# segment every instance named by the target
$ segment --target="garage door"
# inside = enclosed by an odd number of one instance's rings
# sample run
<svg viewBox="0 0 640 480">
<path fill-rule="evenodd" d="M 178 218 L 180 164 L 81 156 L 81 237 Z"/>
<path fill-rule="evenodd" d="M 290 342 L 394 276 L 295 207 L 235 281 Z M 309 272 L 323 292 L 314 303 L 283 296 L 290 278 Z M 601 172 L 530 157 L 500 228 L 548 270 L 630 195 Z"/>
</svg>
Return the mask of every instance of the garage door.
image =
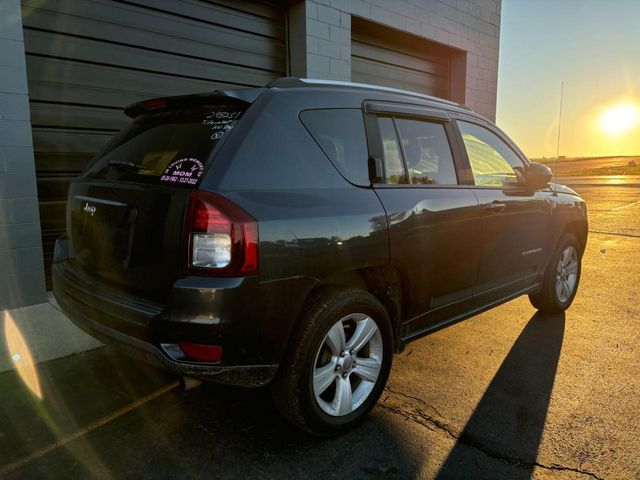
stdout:
<svg viewBox="0 0 640 480">
<path fill-rule="evenodd" d="M 203 1 L 197 0 L 131 0 L 124 2 L 105 0 L 23 0 L 23 19 L 32 124 L 46 272 L 49 285 L 53 243 L 63 233 L 66 194 L 69 181 L 79 173 L 93 155 L 127 120 L 121 109 L 129 103 L 151 97 L 209 91 L 217 89 L 262 85 L 286 73 L 285 10 L 267 4 L 240 0 Z"/>
<path fill-rule="evenodd" d="M 451 98 L 450 68 L 452 52 L 443 46 L 415 36 L 353 17 L 352 22 L 352 81 L 380 85 L 414 91 L 447 99 Z"/>
</svg>

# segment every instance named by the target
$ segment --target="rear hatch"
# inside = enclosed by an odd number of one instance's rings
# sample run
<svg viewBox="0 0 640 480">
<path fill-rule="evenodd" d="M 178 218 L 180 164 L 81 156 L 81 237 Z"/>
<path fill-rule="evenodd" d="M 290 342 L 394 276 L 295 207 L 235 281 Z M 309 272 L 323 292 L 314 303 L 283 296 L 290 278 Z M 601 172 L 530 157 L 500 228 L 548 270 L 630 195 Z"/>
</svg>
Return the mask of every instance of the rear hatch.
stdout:
<svg viewBox="0 0 640 480">
<path fill-rule="evenodd" d="M 181 273 L 183 262 L 182 242 L 184 214 L 190 192 L 197 188 L 221 141 L 236 124 L 247 107 L 248 103 L 220 95 L 197 98 L 197 105 L 191 101 L 153 100 L 128 109 L 135 117 L 133 123 L 118 134 L 96 157 L 79 178 L 70 185 L 67 210 L 67 234 L 71 241 L 70 262 L 73 269 L 99 283 L 156 301 L 162 300 Z"/>
</svg>

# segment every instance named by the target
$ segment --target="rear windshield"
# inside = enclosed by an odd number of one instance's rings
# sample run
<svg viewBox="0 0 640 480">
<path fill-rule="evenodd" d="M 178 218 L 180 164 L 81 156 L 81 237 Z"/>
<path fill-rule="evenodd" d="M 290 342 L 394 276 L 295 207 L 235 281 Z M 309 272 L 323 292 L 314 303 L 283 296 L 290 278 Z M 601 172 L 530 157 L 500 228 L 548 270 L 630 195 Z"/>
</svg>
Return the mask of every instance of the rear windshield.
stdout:
<svg viewBox="0 0 640 480">
<path fill-rule="evenodd" d="M 143 114 L 136 118 L 131 125 L 119 132 L 99 153 L 84 173 L 87 177 L 154 183 L 190 187 L 197 186 L 202 176 L 216 143 L 235 126 L 246 107 L 236 106 L 213 106 L 193 107 Z"/>
</svg>

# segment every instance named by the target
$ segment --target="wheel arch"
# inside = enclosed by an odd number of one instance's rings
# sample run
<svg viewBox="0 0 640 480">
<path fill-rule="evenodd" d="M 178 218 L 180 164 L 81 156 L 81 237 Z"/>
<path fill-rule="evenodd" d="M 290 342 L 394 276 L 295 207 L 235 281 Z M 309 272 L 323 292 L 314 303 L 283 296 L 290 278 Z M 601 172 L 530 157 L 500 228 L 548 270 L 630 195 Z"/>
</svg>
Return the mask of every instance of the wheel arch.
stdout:
<svg viewBox="0 0 640 480">
<path fill-rule="evenodd" d="M 394 347 L 396 351 L 402 350 L 398 342 L 400 327 L 402 319 L 403 289 L 402 278 L 398 269 L 389 265 L 380 265 L 360 268 L 333 274 L 319 281 L 309 292 L 303 303 L 304 306 L 312 299 L 331 289 L 338 289 L 355 288 L 363 290 L 374 296 L 384 307 L 391 320 L 394 337 Z"/>
<path fill-rule="evenodd" d="M 580 244 L 581 250 L 580 254 L 582 255 L 585 251 L 588 235 L 588 226 L 586 222 L 582 220 L 576 220 L 567 223 L 563 228 L 561 232 L 560 238 L 568 233 L 575 235 L 578 240 Z"/>
</svg>

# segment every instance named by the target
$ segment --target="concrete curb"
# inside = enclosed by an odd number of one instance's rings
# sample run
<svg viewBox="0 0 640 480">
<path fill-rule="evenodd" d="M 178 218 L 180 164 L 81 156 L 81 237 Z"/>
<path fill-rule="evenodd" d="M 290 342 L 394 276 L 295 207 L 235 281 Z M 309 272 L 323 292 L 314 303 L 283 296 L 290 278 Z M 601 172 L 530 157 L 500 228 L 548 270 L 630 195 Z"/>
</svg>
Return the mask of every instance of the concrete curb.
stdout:
<svg viewBox="0 0 640 480">
<path fill-rule="evenodd" d="M 0 311 L 0 372 L 25 367 L 72 354 L 101 347 L 101 343 L 85 333 L 74 325 L 64 314 L 51 294 L 46 302 L 30 306 L 15 309 Z"/>
</svg>

